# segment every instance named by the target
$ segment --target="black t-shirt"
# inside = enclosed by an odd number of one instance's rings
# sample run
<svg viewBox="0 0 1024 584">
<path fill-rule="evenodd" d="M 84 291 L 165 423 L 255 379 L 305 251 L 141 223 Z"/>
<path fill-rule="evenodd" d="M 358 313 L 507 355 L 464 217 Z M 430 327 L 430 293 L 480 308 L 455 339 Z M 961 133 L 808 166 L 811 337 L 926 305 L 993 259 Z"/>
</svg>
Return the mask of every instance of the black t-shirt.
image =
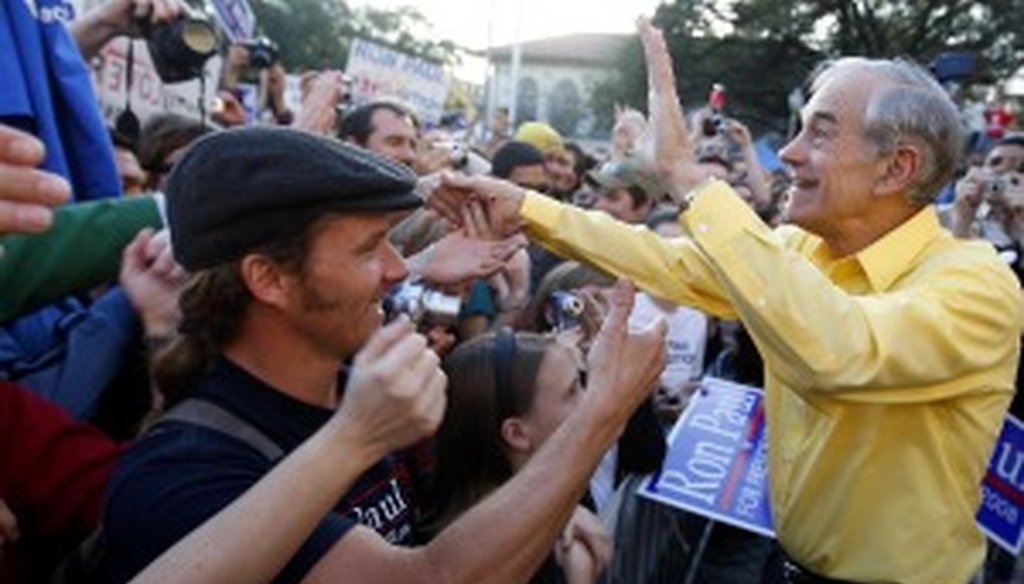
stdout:
<svg viewBox="0 0 1024 584">
<path fill-rule="evenodd" d="M 241 495 L 271 469 L 274 463 L 248 444 L 232 436 L 187 423 L 167 421 L 142 438 L 126 453 L 112 477 L 104 522 L 108 551 L 109 582 L 126 582 L 168 548 Z M 393 544 L 412 544 L 415 540 L 416 486 L 420 481 L 420 461 L 410 453 L 402 452 L 384 458 L 366 472 L 315 529 L 274 583 L 299 582 L 329 549 L 358 522 L 371 527 Z M 333 411 L 301 402 L 269 386 L 227 360 L 220 359 L 212 370 L 197 381 L 190 395 L 216 403 L 260 430 L 286 453 L 298 447 L 333 415 Z"/>
</svg>

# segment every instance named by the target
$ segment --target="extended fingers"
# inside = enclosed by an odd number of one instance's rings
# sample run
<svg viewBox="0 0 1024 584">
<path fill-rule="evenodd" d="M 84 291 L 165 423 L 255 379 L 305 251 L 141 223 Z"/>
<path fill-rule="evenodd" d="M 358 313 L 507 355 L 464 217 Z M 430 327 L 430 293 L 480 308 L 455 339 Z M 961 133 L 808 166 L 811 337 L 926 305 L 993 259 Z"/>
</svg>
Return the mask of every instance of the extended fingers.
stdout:
<svg viewBox="0 0 1024 584">
<path fill-rule="evenodd" d="M 46 231 L 53 223 L 53 210 L 46 206 L 21 203 L 13 203 L 0 200 L 0 235 L 11 233 L 38 233 Z"/>
<path fill-rule="evenodd" d="M 0 162 L 4 162 L 24 166 L 35 166 L 41 163 L 45 154 L 45 149 L 43 143 L 32 135 L 17 129 L 0 124 Z"/>
<path fill-rule="evenodd" d="M 0 199 L 11 201 L 51 206 L 55 206 L 66 202 L 70 197 L 70 187 L 67 181 L 60 176 L 44 171 L 34 169 L 26 166 L 0 163 Z"/>
</svg>

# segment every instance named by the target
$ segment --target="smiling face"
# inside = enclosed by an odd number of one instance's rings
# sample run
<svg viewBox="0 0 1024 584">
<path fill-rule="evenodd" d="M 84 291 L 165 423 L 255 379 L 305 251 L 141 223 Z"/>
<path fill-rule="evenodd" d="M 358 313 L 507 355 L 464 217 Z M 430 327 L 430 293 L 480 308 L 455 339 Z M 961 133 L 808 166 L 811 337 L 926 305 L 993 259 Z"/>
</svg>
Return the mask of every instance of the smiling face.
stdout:
<svg viewBox="0 0 1024 584">
<path fill-rule="evenodd" d="M 871 95 L 887 82 L 871 72 L 851 66 L 827 72 L 824 81 L 802 111 L 802 130 L 780 152 L 781 159 L 790 167 L 792 182 L 785 214 L 787 220 L 826 239 L 846 223 L 858 221 L 871 215 L 873 194 L 880 163 L 865 135 L 864 119 Z"/>
<path fill-rule="evenodd" d="M 416 126 L 410 117 L 398 114 L 390 109 L 380 108 L 373 112 L 371 119 L 372 130 L 366 141 L 365 147 L 374 152 L 397 160 L 410 167 L 415 163 L 417 155 L 417 148 L 418 138 Z"/>
<path fill-rule="evenodd" d="M 383 317 L 381 301 L 388 291 L 408 274 L 404 261 L 387 239 L 387 233 L 396 217 L 392 214 L 378 213 L 335 216 L 324 219 L 318 226 L 303 268 L 300 272 L 292 276 L 295 284 L 287 305 L 282 308 L 283 317 L 321 352 L 339 358 L 345 358 L 353 354 L 381 324 Z"/>
</svg>

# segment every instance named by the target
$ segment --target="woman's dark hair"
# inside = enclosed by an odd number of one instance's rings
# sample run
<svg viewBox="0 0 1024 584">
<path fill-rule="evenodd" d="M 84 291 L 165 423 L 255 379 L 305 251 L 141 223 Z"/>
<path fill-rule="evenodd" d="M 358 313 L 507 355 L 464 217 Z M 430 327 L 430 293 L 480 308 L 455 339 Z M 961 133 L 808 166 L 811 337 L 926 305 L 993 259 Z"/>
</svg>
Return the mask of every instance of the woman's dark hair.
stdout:
<svg viewBox="0 0 1024 584">
<path fill-rule="evenodd" d="M 154 354 L 152 369 L 154 383 L 163 396 L 166 408 L 186 398 L 186 391 L 196 378 L 209 369 L 226 344 L 235 339 L 252 297 L 240 273 L 241 259 L 233 262 L 195 273 L 186 284 L 179 298 L 182 319 L 177 334 Z M 282 268 L 293 273 L 301 273 L 320 222 L 317 221 L 277 241 L 249 252 L 265 256 Z"/>
<path fill-rule="evenodd" d="M 444 361 L 443 368 L 448 378 L 448 400 L 445 415 L 435 440 L 437 462 L 432 500 L 435 504 L 428 517 L 428 530 L 434 534 L 511 477 L 513 473 L 501 433 L 502 422 L 506 419 L 526 414 L 535 400 L 537 375 L 544 354 L 555 342 L 553 337 L 529 333 L 513 333 L 507 330 L 484 335 L 459 346 Z M 498 370 L 509 371 L 506 379 L 499 379 Z M 512 348 L 502 347 L 502 343 L 513 343 Z M 499 359 L 508 359 L 508 363 L 500 364 Z"/>
</svg>

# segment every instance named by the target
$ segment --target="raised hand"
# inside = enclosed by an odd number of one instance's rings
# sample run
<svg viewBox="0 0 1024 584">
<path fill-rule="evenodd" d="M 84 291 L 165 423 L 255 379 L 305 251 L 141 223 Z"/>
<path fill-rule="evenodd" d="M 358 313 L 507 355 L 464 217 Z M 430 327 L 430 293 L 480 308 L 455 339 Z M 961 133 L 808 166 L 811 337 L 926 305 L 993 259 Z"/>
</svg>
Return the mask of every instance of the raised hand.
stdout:
<svg viewBox="0 0 1024 584">
<path fill-rule="evenodd" d="M 90 61 L 106 43 L 115 37 L 125 35 L 135 38 L 141 37 L 146 28 L 171 22 L 189 13 L 189 9 L 184 0 L 109 0 L 100 4 L 79 18 L 70 23 L 70 29 L 86 62 Z"/>
<path fill-rule="evenodd" d="M 171 334 L 178 325 L 180 318 L 178 299 L 186 277 L 185 272 L 174 260 L 167 229 L 155 233 L 150 229 L 143 229 L 123 251 L 119 282 L 142 321 L 146 334 L 152 337 L 162 337 Z"/>
<path fill-rule="evenodd" d="M 42 232 L 49 228 L 53 220 L 52 208 L 67 201 L 70 197 L 70 186 L 65 180 L 57 175 L 34 168 L 43 161 L 45 151 L 42 142 L 30 135 L 14 128 L 0 125 L 0 235 L 21 232 Z"/>
<path fill-rule="evenodd" d="M 343 73 L 333 70 L 320 73 L 311 81 L 308 92 L 303 98 L 301 107 L 292 124 L 295 128 L 319 135 L 333 136 L 337 126 L 337 107 L 345 92 L 345 83 Z"/>
<path fill-rule="evenodd" d="M 508 260 L 520 249 L 526 245 L 522 238 L 515 236 L 495 240 L 489 237 L 487 233 L 481 233 L 476 225 L 480 219 L 472 219 L 467 216 L 469 206 L 479 207 L 478 202 L 467 203 L 467 212 L 463 214 L 463 227 L 448 234 L 429 247 L 409 259 L 410 270 L 414 275 L 431 283 L 444 285 L 461 283 L 471 279 L 488 277 L 500 271 Z M 478 208 L 477 213 L 483 213 Z"/>
<path fill-rule="evenodd" d="M 628 320 L 635 298 L 635 287 L 627 281 L 619 281 L 609 297 L 609 309 L 606 317 L 588 355 L 588 389 L 584 399 L 597 399 L 605 412 L 615 412 L 613 419 L 624 424 L 626 419 L 656 386 L 666 362 L 666 342 L 667 324 L 661 317 L 641 331 L 629 331 Z"/>
<path fill-rule="evenodd" d="M 355 357 L 340 409 L 331 421 L 346 426 L 358 444 L 381 456 L 411 444 L 434 433 L 441 422 L 445 408 L 447 379 L 439 366 L 439 358 L 428 346 L 426 338 L 414 332 L 413 326 L 406 316 L 400 316 L 396 321 L 378 330 Z"/>
<path fill-rule="evenodd" d="M 641 141 L 639 156 L 642 161 L 655 170 L 665 189 L 677 204 L 683 204 L 687 193 L 705 179 L 705 175 L 695 163 L 686 123 L 677 93 L 671 59 L 662 33 L 645 16 L 637 20 L 637 26 L 643 47 L 648 70 L 648 108 L 650 117 L 645 134 Z"/>
</svg>

